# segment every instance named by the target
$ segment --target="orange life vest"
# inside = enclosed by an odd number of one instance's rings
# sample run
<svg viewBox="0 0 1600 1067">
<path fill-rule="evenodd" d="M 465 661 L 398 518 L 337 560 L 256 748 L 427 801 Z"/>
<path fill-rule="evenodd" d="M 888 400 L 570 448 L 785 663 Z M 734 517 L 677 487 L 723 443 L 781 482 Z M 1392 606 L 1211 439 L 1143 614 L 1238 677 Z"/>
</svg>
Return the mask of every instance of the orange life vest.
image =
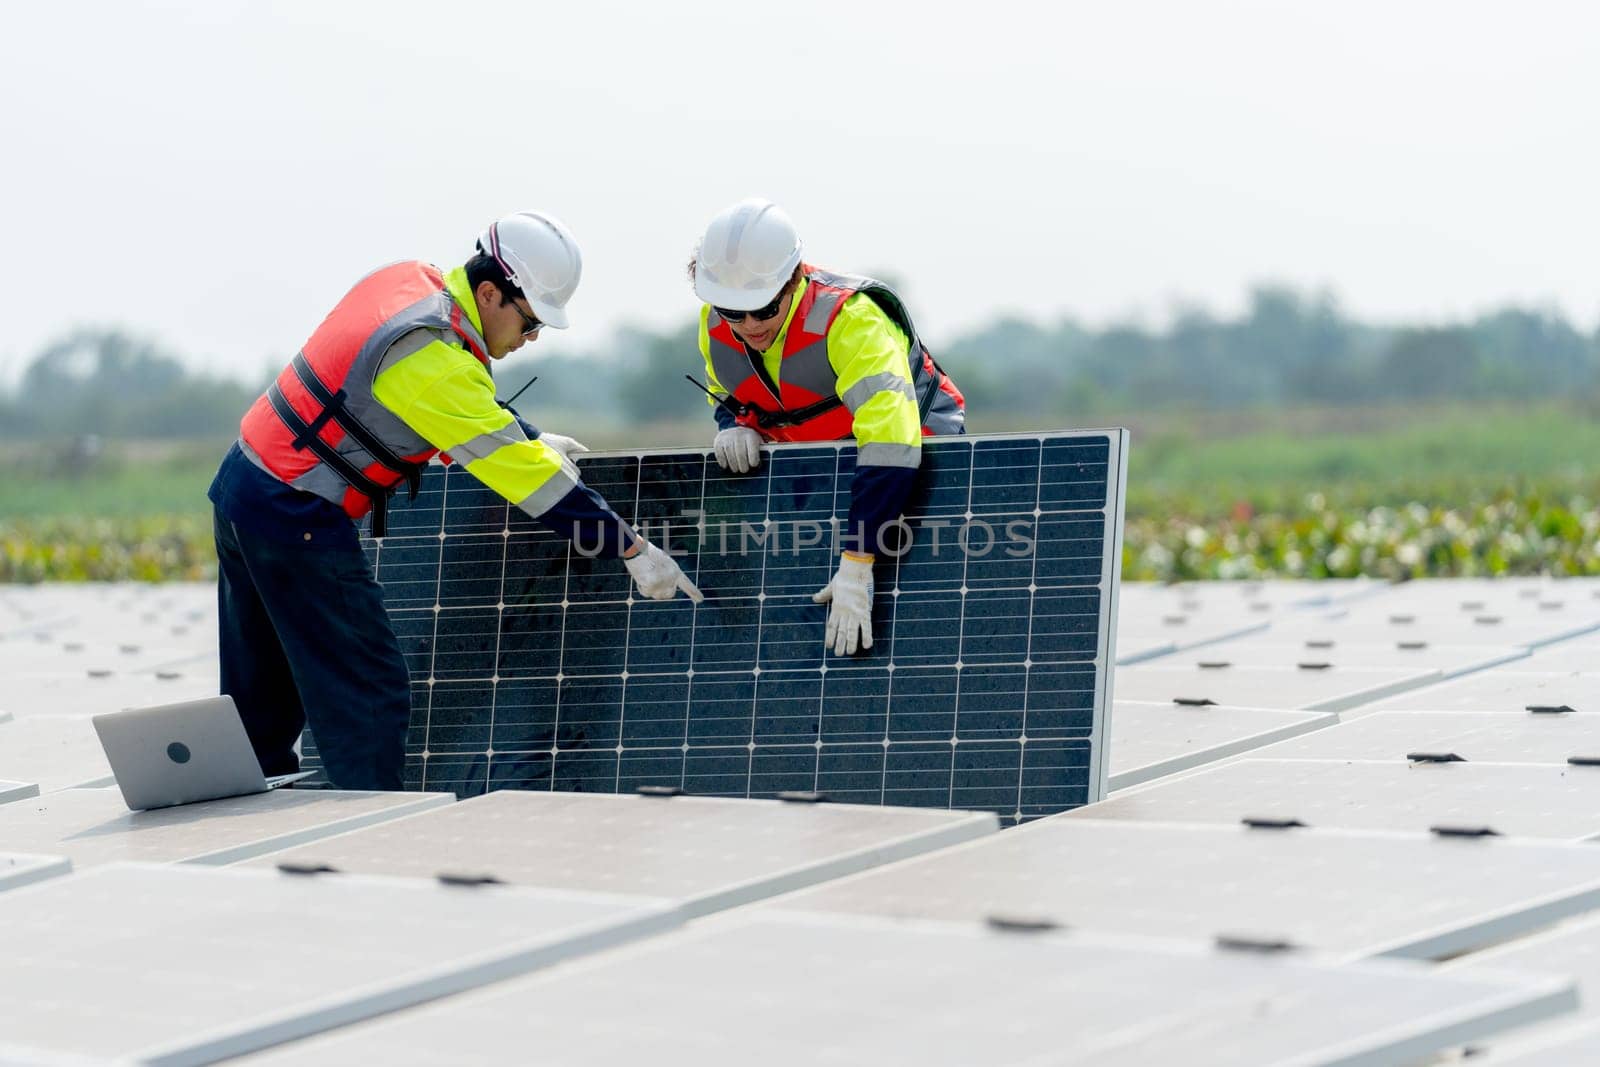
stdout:
<svg viewBox="0 0 1600 1067">
<path fill-rule="evenodd" d="M 886 285 L 871 278 L 833 273 L 803 264 L 807 287 L 789 319 L 777 383 L 770 382 L 760 355 L 751 353 L 713 307 L 707 315 L 710 359 L 716 379 L 729 392 L 738 423 L 758 430 L 765 438 L 782 442 L 848 439 L 852 434 L 853 416 L 837 393 L 837 376 L 828 359 L 827 334 L 847 298 L 861 292 L 873 300 L 908 337 L 913 386 L 918 397 L 923 435 L 959 434 L 964 424 L 964 398 L 952 379 L 939 367 L 918 335 L 901 299 Z"/>
<path fill-rule="evenodd" d="M 414 497 L 422 468 L 438 451 L 373 397 L 372 387 L 388 348 L 403 335 L 420 327 L 454 333 L 478 359 L 488 366 L 486 343 L 448 291 L 441 271 L 429 264 L 412 261 L 381 268 L 360 281 L 335 307 L 296 356 L 245 415 L 239 432 L 243 453 L 260 468 L 286 484 L 334 502 L 355 520 L 373 510 L 372 536 L 384 535 L 387 498 L 403 480 Z"/>
</svg>

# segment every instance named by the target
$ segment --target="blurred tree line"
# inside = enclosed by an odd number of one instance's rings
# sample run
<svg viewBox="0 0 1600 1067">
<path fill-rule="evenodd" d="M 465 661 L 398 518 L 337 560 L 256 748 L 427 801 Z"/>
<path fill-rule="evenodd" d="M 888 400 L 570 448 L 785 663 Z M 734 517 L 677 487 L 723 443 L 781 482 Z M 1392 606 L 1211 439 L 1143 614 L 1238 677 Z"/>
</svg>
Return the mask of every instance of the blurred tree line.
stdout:
<svg viewBox="0 0 1600 1067">
<path fill-rule="evenodd" d="M 1554 311 L 1507 308 L 1459 324 L 1381 327 L 1347 318 L 1330 294 L 1265 285 L 1252 291 L 1246 312 L 1230 320 L 1195 308 L 1181 310 L 1162 328 L 1127 323 L 1094 330 L 1068 318 L 1050 326 L 1008 317 L 957 339 L 926 338 L 938 359 L 957 379 L 974 409 L 1020 417 L 1074 418 L 1103 411 L 1247 408 L 1588 397 L 1600 390 L 1600 332 L 1586 336 Z M 175 355 L 117 330 L 89 330 L 71 334 L 38 353 L 15 387 L 0 394 L 0 438 L 71 436 L 90 426 L 106 437 L 224 437 L 234 433 L 241 415 L 266 384 L 195 374 Z M 684 374 L 702 375 L 692 325 L 667 334 L 621 329 L 604 353 L 514 357 L 496 370 L 505 397 L 537 373 L 532 409 L 612 419 L 696 418 L 703 410 Z"/>
</svg>

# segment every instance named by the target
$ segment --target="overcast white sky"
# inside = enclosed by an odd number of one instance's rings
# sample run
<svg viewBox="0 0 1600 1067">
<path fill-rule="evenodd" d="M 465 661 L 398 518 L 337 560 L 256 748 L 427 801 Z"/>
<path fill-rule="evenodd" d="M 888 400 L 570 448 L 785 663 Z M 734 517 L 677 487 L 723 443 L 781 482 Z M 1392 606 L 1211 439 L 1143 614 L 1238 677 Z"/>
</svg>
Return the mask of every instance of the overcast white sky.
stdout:
<svg viewBox="0 0 1600 1067">
<path fill-rule="evenodd" d="M 1600 135 L 1600 5 L 1592 3 L 1208 2 L 754 4 L 751 0 L 642 4 L 514 1 L 118 2 L 6 4 L 0 48 L 0 290 L 6 294 L 0 380 L 9 379 L 47 340 L 77 325 L 126 325 L 225 373 L 257 373 L 291 355 L 348 286 L 373 266 L 404 257 L 460 263 L 487 220 L 529 206 L 556 212 L 576 230 L 587 260 L 570 331 L 540 339 L 541 349 L 598 350 L 616 325 L 676 326 L 694 313 L 682 266 L 708 217 L 746 194 L 773 197 L 798 221 L 812 261 L 839 269 L 895 271 L 932 344 L 1005 310 L 1049 321 L 1068 313 L 1098 324 L 1136 314 L 1157 321 L 1179 300 L 1232 312 L 1253 280 L 1331 286 L 1354 314 L 1441 320 L 1509 302 L 1556 305 L 1588 329 L 1600 311 Z"/>
</svg>

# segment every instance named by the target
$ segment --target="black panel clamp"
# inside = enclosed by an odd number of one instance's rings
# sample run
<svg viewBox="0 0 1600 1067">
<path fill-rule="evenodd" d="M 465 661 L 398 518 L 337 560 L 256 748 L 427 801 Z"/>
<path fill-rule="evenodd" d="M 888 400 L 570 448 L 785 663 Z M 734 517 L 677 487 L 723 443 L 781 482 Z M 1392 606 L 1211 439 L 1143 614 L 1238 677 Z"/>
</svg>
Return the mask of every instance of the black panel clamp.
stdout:
<svg viewBox="0 0 1600 1067">
<path fill-rule="evenodd" d="M 1498 831 L 1486 826 L 1473 827 L 1455 826 L 1434 826 L 1429 828 L 1431 833 L 1440 837 L 1479 839 L 1489 837 L 1501 836 Z"/>
<path fill-rule="evenodd" d="M 1240 820 L 1244 826 L 1254 829 L 1283 829 L 1304 828 L 1309 825 L 1297 818 L 1267 817 L 1246 817 Z"/>
<path fill-rule="evenodd" d="M 1044 917 L 1034 917 L 991 915 L 985 918 L 986 925 L 992 930 L 1010 933 L 1042 933 L 1064 929 L 1063 925 L 1052 919 Z"/>
<path fill-rule="evenodd" d="M 1468 762 L 1466 758 L 1452 752 L 1411 752 L 1406 754 L 1406 759 L 1411 762 L 1418 763 L 1441 763 Z"/>
<path fill-rule="evenodd" d="M 778 800 L 786 803 L 807 804 L 815 804 L 828 802 L 828 797 L 824 794 L 819 792 L 801 791 L 782 791 L 776 794 Z"/>
<path fill-rule="evenodd" d="M 652 797 L 672 797 L 684 795 L 684 790 L 676 786 L 650 785 L 641 785 L 636 788 L 637 795 Z"/>
<path fill-rule="evenodd" d="M 1285 939 L 1273 939 L 1239 935 L 1222 934 L 1215 937 L 1215 945 L 1219 950 L 1268 954 L 1275 954 L 1293 951 L 1297 948 L 1293 943 Z"/>
<path fill-rule="evenodd" d="M 339 873 L 338 868 L 326 864 L 283 862 L 276 865 L 277 870 L 284 874 L 299 876 L 311 876 L 323 874 Z"/>
<path fill-rule="evenodd" d="M 1175 697 L 1172 702 L 1176 705 L 1191 707 L 1216 706 L 1217 702 L 1209 698 Z"/>
<path fill-rule="evenodd" d="M 1536 714 L 1574 714 L 1577 710 L 1569 705 L 1535 705 L 1524 706 L 1526 711 Z"/>
<path fill-rule="evenodd" d="M 475 887 L 505 884 L 502 880 L 492 875 L 484 874 L 467 874 L 447 872 L 441 872 L 436 875 L 437 881 L 446 886 L 467 887 Z"/>
</svg>

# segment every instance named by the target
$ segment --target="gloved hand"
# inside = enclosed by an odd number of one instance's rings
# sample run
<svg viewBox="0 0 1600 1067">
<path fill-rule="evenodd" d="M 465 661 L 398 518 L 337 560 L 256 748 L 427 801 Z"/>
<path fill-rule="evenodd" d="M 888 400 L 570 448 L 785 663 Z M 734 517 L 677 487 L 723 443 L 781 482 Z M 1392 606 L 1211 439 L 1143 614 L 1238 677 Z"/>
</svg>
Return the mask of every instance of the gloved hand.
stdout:
<svg viewBox="0 0 1600 1067">
<path fill-rule="evenodd" d="M 591 450 L 576 439 L 567 436 L 543 431 L 538 439 L 554 449 L 564 460 L 572 461 L 577 454 Z"/>
<path fill-rule="evenodd" d="M 760 453 L 761 435 L 751 427 L 735 426 L 719 431 L 714 439 L 713 446 L 715 458 L 721 468 L 743 474 L 756 469 L 760 464 Z"/>
<path fill-rule="evenodd" d="M 825 649 L 830 646 L 837 655 L 854 654 L 858 648 L 872 648 L 871 613 L 873 594 L 873 557 L 844 551 L 835 575 L 830 582 L 813 596 L 815 603 L 831 603 L 825 634 Z"/>
<path fill-rule="evenodd" d="M 624 558 L 624 563 L 642 596 L 654 600 L 669 600 L 681 589 L 695 604 L 703 601 L 703 596 L 695 585 L 684 574 L 675 560 L 666 552 L 648 541 L 641 541 L 642 547 L 634 556 Z"/>
</svg>

